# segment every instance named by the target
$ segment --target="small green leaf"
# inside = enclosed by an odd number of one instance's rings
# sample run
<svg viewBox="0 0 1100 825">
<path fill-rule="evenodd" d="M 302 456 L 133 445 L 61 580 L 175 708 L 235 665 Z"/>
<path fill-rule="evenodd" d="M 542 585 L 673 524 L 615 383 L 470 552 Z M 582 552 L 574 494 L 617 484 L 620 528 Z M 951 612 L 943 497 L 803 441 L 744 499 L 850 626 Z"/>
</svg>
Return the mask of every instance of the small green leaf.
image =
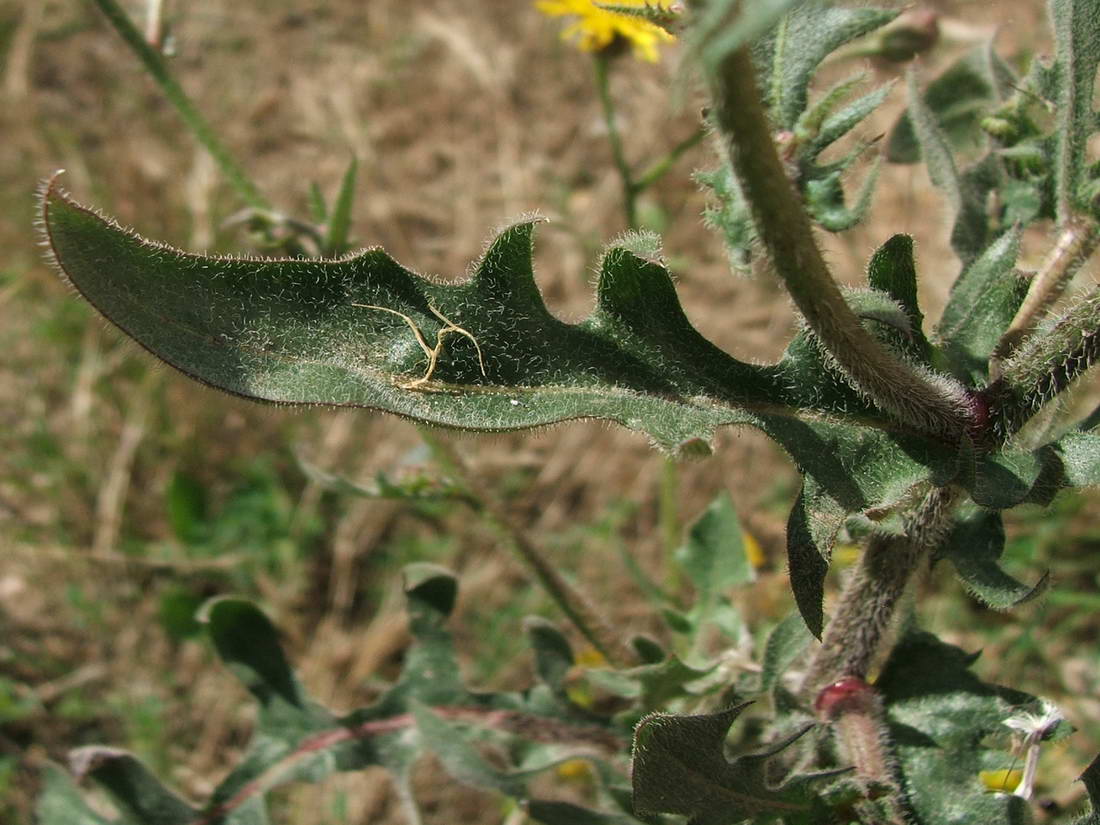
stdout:
<svg viewBox="0 0 1100 825">
<path fill-rule="evenodd" d="M 557 693 L 564 693 L 564 680 L 576 661 L 571 646 L 568 640 L 554 624 L 540 617 L 530 616 L 525 619 L 524 626 L 535 655 L 535 673 L 539 679 Z"/>
<path fill-rule="evenodd" d="M 894 82 L 889 82 L 859 97 L 838 111 L 832 112 L 825 119 L 805 150 L 807 156 L 816 159 L 823 151 L 848 133 L 873 113 L 886 99 L 894 87 Z"/>
<path fill-rule="evenodd" d="M 720 593 L 750 583 L 756 579 L 755 571 L 745 552 L 742 528 L 728 492 L 723 492 L 714 498 L 706 510 L 692 526 L 686 544 L 676 552 L 676 559 L 694 586 L 698 603 L 711 605 Z"/>
<path fill-rule="evenodd" d="M 1053 448 L 1060 457 L 1066 486 L 1080 488 L 1100 485 L 1100 432 L 1070 432 L 1054 443 Z"/>
<path fill-rule="evenodd" d="M 221 597 L 206 603 L 200 615 L 200 621 L 207 625 L 209 635 L 220 657 L 264 706 L 280 701 L 295 708 L 305 708 L 306 702 L 300 686 L 286 658 L 276 629 L 269 619 L 251 602 L 233 597 Z"/>
<path fill-rule="evenodd" d="M 65 770 L 51 762 L 46 764 L 42 771 L 43 785 L 35 804 L 35 814 L 39 825 L 118 825 L 117 820 L 109 820 L 94 812 L 88 805 L 73 781 Z"/>
<path fill-rule="evenodd" d="M 957 153 L 977 153 L 985 146 L 984 134 L 979 127 L 983 117 L 1002 100 L 1015 82 L 1012 72 L 992 49 L 992 42 L 973 48 L 929 84 L 922 94 L 924 105 L 952 150 Z M 907 113 L 901 116 L 890 133 L 886 151 L 888 160 L 894 163 L 915 163 L 920 160 L 921 147 L 911 115 Z"/>
<path fill-rule="evenodd" d="M 753 45 L 753 55 L 759 72 L 758 79 L 778 129 L 793 130 L 806 108 L 810 83 L 822 62 L 839 47 L 892 21 L 898 14 L 897 10 L 869 8 L 842 8 L 820 0 L 809 0 L 800 4 L 784 17 L 775 28 Z M 754 11 L 764 3 L 752 3 L 745 6 Z"/>
<path fill-rule="evenodd" d="M 690 816 L 692 825 L 729 825 L 762 816 L 775 817 L 810 811 L 810 798 L 804 783 L 796 781 L 775 788 L 768 780 L 767 761 L 807 732 L 807 727 L 761 753 L 742 755 L 729 762 L 725 755 L 725 742 L 730 726 L 748 705 L 741 705 L 715 714 L 690 716 L 650 715 L 640 722 L 635 731 L 632 777 L 635 810 L 641 813 L 670 813 Z"/>
<path fill-rule="evenodd" d="M 788 668 L 803 656 L 812 638 L 808 632 L 807 625 L 801 615 L 793 613 L 785 617 L 769 634 L 765 647 L 761 676 L 761 691 L 769 694 L 779 683 L 781 678 Z"/>
<path fill-rule="evenodd" d="M 787 549 L 790 583 L 798 610 L 806 627 L 814 637 L 821 638 L 824 622 L 824 582 L 828 571 L 833 543 L 847 515 L 845 509 L 823 491 L 811 478 L 807 477 L 789 516 L 787 526 Z"/>
<path fill-rule="evenodd" d="M 1036 454 L 1042 463 L 1042 472 L 1029 494 L 1027 501 L 1047 506 L 1061 489 L 1092 487 L 1100 484 L 1100 432 L 1075 430 L 1068 433 L 1058 440 L 1039 449 Z"/>
<path fill-rule="evenodd" d="M 1004 450 L 998 453 L 982 456 L 975 461 L 972 474 L 966 485 L 975 503 L 982 507 L 992 510 L 1008 509 L 1028 499 L 1040 478 L 1044 465 L 1042 458 L 1038 453 Z"/>
<path fill-rule="evenodd" d="M 354 203 L 358 164 L 357 158 L 353 156 L 342 179 L 340 189 L 328 222 L 323 251 L 326 256 L 339 257 L 347 252 L 352 210 Z"/>
<path fill-rule="evenodd" d="M 939 556 L 950 561 L 968 591 L 986 605 L 998 610 L 1006 610 L 1032 599 L 1044 590 L 1048 579 L 1046 575 L 1032 588 L 1009 576 L 998 564 L 1004 549 L 1005 536 L 1003 523 L 1000 513 L 972 507 L 962 513 L 939 551 Z"/>
<path fill-rule="evenodd" d="M 169 523 L 175 536 L 183 543 L 195 543 L 202 540 L 205 532 L 208 508 L 205 487 L 194 477 L 181 471 L 176 471 L 173 475 L 166 491 L 166 505 Z"/>
<path fill-rule="evenodd" d="M 920 363 L 929 363 L 931 356 L 931 346 L 923 331 L 924 317 L 918 302 L 916 265 L 913 254 L 913 240 L 911 236 L 900 234 L 893 236 L 875 251 L 867 267 L 868 280 L 871 287 L 892 297 L 903 309 L 908 317 L 910 333 L 907 340 L 901 339 L 903 352 L 912 359 Z"/>
<path fill-rule="evenodd" d="M 132 818 L 143 825 L 191 825 L 199 817 L 199 812 L 161 784 L 137 758 L 127 752 L 114 749 L 93 746 L 79 749 L 70 755 L 74 772 L 78 778 L 90 777 L 106 789 L 117 804 Z"/>
<path fill-rule="evenodd" d="M 1014 266 L 1019 253 L 1020 229 L 1014 228 L 1003 234 L 963 271 L 953 286 L 936 333 L 953 373 L 972 386 L 984 386 L 988 381 L 989 360 L 1001 337 L 1013 319 L 1027 292 L 1028 283 L 1016 275 Z"/>
<path fill-rule="evenodd" d="M 410 613 L 413 619 L 426 618 L 433 624 L 441 624 L 451 615 L 457 598 L 457 581 L 453 573 L 444 567 L 428 563 L 415 563 L 406 566 L 402 572 L 405 596 L 408 600 Z"/>
</svg>

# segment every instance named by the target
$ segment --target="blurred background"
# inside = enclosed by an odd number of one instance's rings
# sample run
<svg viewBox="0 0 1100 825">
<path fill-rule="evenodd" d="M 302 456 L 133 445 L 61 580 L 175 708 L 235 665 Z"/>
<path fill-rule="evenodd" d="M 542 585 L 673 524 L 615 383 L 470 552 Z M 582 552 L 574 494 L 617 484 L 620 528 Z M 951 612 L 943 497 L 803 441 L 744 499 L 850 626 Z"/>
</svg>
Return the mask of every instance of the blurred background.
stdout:
<svg viewBox="0 0 1100 825">
<path fill-rule="evenodd" d="M 499 688 L 529 684 L 532 665 L 518 623 L 528 613 L 560 618 L 491 531 L 459 503 L 348 498 L 312 482 L 300 462 L 360 481 L 434 476 L 432 460 L 410 424 L 366 412 L 274 409 L 219 395 L 156 363 L 99 318 L 44 264 L 33 225 L 37 182 L 60 167 L 68 190 L 149 237 L 194 251 L 254 252 L 237 216 L 243 204 L 91 2 L 0 1 L 0 746 L 0 821 L 28 822 L 41 764 L 81 744 L 102 743 L 131 749 L 184 793 L 205 798 L 246 742 L 253 707 L 198 634 L 193 610 L 209 596 L 235 592 L 257 599 L 286 633 L 288 648 L 313 696 L 341 710 L 367 703 L 397 670 L 407 640 L 397 573 L 408 561 L 436 561 L 459 572 L 462 596 L 453 625 L 471 683 Z M 496 226 L 533 210 L 548 218 L 537 237 L 537 278 L 552 312 L 579 321 L 591 308 L 594 267 L 604 244 L 625 230 L 623 206 L 594 82 L 593 60 L 559 37 L 562 26 L 524 0 L 246 0 L 194 0 L 164 6 L 170 63 L 183 85 L 266 195 L 286 214 L 306 218 L 311 181 L 331 200 L 352 155 L 360 164 L 351 235 L 359 245 L 380 245 L 411 269 L 448 280 L 462 277 Z M 790 610 L 782 532 L 798 479 L 779 450 L 753 431 L 724 431 L 713 457 L 671 471 L 640 434 L 583 421 L 529 434 L 450 437 L 455 449 L 554 561 L 624 628 L 665 634 L 628 570 L 628 558 L 657 581 L 676 583 L 667 561 L 685 526 L 726 489 L 762 554 L 757 585 L 737 598 L 755 629 L 763 633 Z M 1045 757 L 1040 791 L 1072 799 L 1071 781 L 1100 747 L 1096 498 L 1066 497 L 1045 514 L 1023 511 L 1011 521 L 1007 567 L 1028 581 L 1050 568 L 1057 582 L 1047 598 L 1004 617 L 979 607 L 944 570 L 920 602 L 926 622 L 954 642 L 986 651 L 976 667 L 984 677 L 1053 698 L 1083 731 Z M 699 221 L 706 202 L 691 173 L 717 163 L 706 140 L 686 155 L 640 203 L 640 223 L 660 233 L 688 316 L 708 338 L 744 360 L 775 361 L 795 328 L 789 304 L 765 269 L 748 278 L 731 273 L 720 240 Z M 916 235 L 926 315 L 935 318 L 959 265 L 947 247 L 943 205 L 921 166 L 886 166 L 868 223 L 823 243 L 840 279 L 856 283 L 872 250 L 897 231 Z M 612 83 L 628 160 L 642 167 L 697 130 L 704 98 L 672 45 L 654 65 L 623 56 L 613 68 Z M 997 25 L 1002 54 L 1022 61 L 1048 40 L 1041 3 L 932 2 L 945 36 L 922 60 L 930 78 Z M 382 773 L 279 791 L 282 822 L 301 824 L 402 822 Z M 430 762 L 418 778 L 428 823 L 504 822 L 499 801 L 441 781 Z M 900 88 L 877 122 L 885 132 L 905 103 Z M 867 64 L 874 80 L 887 81 L 903 69 Z M 123 3 L 140 25 L 149 3 Z"/>
</svg>

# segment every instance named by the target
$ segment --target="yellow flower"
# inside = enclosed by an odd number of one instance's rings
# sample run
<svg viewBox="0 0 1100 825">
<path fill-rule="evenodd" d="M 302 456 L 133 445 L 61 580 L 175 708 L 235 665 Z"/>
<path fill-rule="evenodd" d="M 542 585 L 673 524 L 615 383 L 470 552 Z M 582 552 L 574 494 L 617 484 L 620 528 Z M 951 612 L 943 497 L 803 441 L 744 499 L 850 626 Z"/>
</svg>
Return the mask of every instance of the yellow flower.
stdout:
<svg viewBox="0 0 1100 825">
<path fill-rule="evenodd" d="M 980 780 L 988 792 L 1010 793 L 1015 790 L 1022 780 L 1023 774 L 1021 770 L 1015 769 L 1005 769 L 1003 770 L 987 770 L 979 772 Z"/>
<path fill-rule="evenodd" d="M 566 28 L 562 35 L 564 39 L 577 38 L 579 48 L 585 51 L 598 52 L 608 48 L 617 37 L 632 43 L 636 57 L 655 63 L 658 59 L 657 44 L 664 42 L 672 42 L 675 38 L 661 27 L 640 18 L 608 11 L 597 6 L 593 0 L 538 0 L 536 7 L 547 16 L 572 16 L 578 19 Z M 647 5 L 648 0 L 612 0 L 608 4 L 643 7 Z M 651 0 L 648 4 L 666 10 L 670 8 L 672 0 Z"/>
</svg>

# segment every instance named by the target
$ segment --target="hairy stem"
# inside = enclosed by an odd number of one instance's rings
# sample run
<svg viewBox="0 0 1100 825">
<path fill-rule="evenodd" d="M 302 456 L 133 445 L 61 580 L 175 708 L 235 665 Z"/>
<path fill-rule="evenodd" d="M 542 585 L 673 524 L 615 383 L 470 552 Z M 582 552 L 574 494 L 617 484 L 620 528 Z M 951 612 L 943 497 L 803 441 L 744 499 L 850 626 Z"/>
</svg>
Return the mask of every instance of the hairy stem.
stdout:
<svg viewBox="0 0 1100 825">
<path fill-rule="evenodd" d="M 1094 290 L 1085 298 L 1076 303 L 1049 328 L 1030 337 L 1004 366 L 1001 376 L 983 392 L 990 414 L 990 427 L 1002 439 L 1007 439 L 1016 433 L 1039 411 L 1092 367 L 1100 356 L 1100 290 Z"/>
<path fill-rule="evenodd" d="M 1062 296 L 1074 276 L 1087 261 L 1100 243 L 1100 232 L 1093 223 L 1080 220 L 1071 220 L 1059 235 L 1032 281 L 1027 295 L 1011 324 L 998 343 L 993 354 L 995 369 L 1018 348 L 1025 338 L 1031 334 L 1041 319 Z"/>
<path fill-rule="evenodd" d="M 610 89 L 610 59 L 606 54 L 598 53 L 595 57 L 596 83 L 603 115 L 608 132 L 608 138 L 612 152 L 614 164 L 619 176 L 623 195 L 623 202 L 628 229 L 637 229 L 637 207 L 636 200 L 638 192 L 630 166 L 626 159 L 618 126 L 618 122 L 614 104 Z"/>
<path fill-rule="evenodd" d="M 847 677 L 866 679 L 873 663 L 878 660 L 891 630 L 901 599 L 914 575 L 923 570 L 933 551 L 944 539 L 951 524 L 951 517 L 960 495 L 956 487 L 933 488 L 914 513 L 907 519 L 904 536 L 877 534 L 872 537 L 856 570 L 845 586 L 838 606 L 825 631 L 823 639 L 803 682 L 803 695 L 812 696 L 825 685 Z"/>
<path fill-rule="evenodd" d="M 419 432 L 437 460 L 468 492 L 479 511 L 533 574 L 538 582 L 578 630 L 612 665 L 619 666 L 634 664 L 636 658 L 629 647 L 589 600 L 564 578 L 490 491 L 467 469 L 463 460 L 447 442 L 425 427 L 418 427 Z"/>
<path fill-rule="evenodd" d="M 716 120 L 733 167 L 752 206 L 758 232 L 768 250 L 777 273 L 813 331 L 856 386 L 890 415 L 923 431 L 942 437 L 953 438 L 967 430 L 973 416 L 962 389 L 945 382 L 936 383 L 898 360 L 866 332 L 834 282 L 815 241 L 811 223 L 777 153 L 757 87 L 752 61 L 747 48 L 741 48 L 720 61 L 711 80 Z"/>
<path fill-rule="evenodd" d="M 224 175 L 246 203 L 257 209 L 268 210 L 272 207 L 243 169 L 237 163 L 215 132 L 191 101 L 175 78 L 161 53 L 151 46 L 116 0 L 93 0 L 117 32 L 137 56 L 191 131 L 213 158 Z"/>
</svg>

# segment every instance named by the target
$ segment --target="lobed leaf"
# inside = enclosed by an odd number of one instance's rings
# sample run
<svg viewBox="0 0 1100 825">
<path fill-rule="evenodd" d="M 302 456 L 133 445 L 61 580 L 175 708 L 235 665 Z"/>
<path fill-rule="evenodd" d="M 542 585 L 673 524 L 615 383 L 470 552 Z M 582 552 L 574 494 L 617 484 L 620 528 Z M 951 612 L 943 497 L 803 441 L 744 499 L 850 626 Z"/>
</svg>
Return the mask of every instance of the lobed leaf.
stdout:
<svg viewBox="0 0 1100 825">
<path fill-rule="evenodd" d="M 811 809 L 811 799 L 805 782 L 796 780 L 777 787 L 768 782 L 767 761 L 808 731 L 806 727 L 761 753 L 742 755 L 729 762 L 725 756 L 724 745 L 730 726 L 748 705 L 743 704 L 718 713 L 690 716 L 650 715 L 640 722 L 635 732 L 632 778 L 635 810 L 641 813 L 669 813 L 689 815 L 692 825 L 724 825 L 762 818 L 768 819 L 803 814 Z"/>
<path fill-rule="evenodd" d="M 568 325 L 550 316 L 534 282 L 531 264 L 531 221 L 508 228 L 492 243 L 468 283 L 436 284 L 407 271 L 377 248 L 340 261 L 229 259 L 192 255 L 144 240 L 77 205 L 52 184 L 45 195 L 43 219 L 56 259 L 68 278 L 105 316 L 163 360 L 204 383 L 249 398 L 283 403 L 361 406 L 388 411 L 428 423 L 484 431 L 528 428 L 576 418 L 606 418 L 649 433 L 665 449 L 711 439 L 718 425 L 754 423 L 753 409 L 782 409 L 788 398 L 798 404 L 801 386 L 789 381 L 784 366 L 758 367 L 735 360 L 706 341 L 686 320 L 665 268 L 619 245 L 604 256 L 594 313 L 582 324 Z"/>
</svg>

